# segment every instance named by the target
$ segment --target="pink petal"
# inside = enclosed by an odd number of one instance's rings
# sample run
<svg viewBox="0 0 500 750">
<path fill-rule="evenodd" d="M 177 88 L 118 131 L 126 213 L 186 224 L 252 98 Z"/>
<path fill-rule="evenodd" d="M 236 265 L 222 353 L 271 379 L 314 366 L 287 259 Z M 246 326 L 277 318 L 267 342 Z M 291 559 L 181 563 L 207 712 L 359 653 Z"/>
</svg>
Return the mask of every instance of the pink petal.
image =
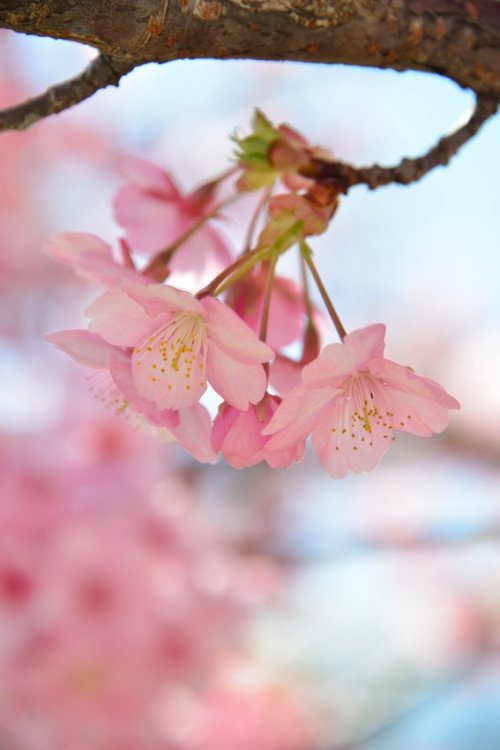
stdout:
<svg viewBox="0 0 500 750">
<path fill-rule="evenodd" d="M 49 334 L 43 338 L 48 341 L 66 353 L 73 359 L 83 365 L 95 368 L 102 368 L 106 367 L 109 354 L 114 351 L 114 347 L 102 339 L 99 335 L 83 330 L 68 330 Z"/>
<path fill-rule="evenodd" d="M 129 154 L 121 154 L 119 161 L 119 166 L 121 173 L 125 179 L 140 188 L 151 191 L 156 191 L 162 194 L 170 200 L 178 199 L 179 194 L 174 182 L 170 175 L 163 169 L 152 162 L 142 158 Z"/>
<path fill-rule="evenodd" d="M 164 339 L 164 327 L 161 327 L 146 339 L 139 342 L 132 355 L 132 368 L 134 385 L 140 395 L 146 399 L 155 402 L 160 409 L 183 409 L 193 406 L 199 399 L 206 389 L 204 352 L 202 347 L 197 354 L 173 352 L 169 348 L 165 348 Z"/>
<path fill-rule="evenodd" d="M 219 232 L 211 226 L 205 225 L 184 242 L 175 253 L 169 267 L 175 272 L 192 272 L 199 273 L 208 268 L 214 276 L 231 262 L 232 257 L 227 244 Z M 192 223 L 197 219 L 193 218 Z"/>
<path fill-rule="evenodd" d="M 275 350 L 279 350 L 296 339 L 299 335 L 303 325 L 304 307 L 303 293 L 300 287 L 290 279 L 277 276 L 274 281 L 270 309 L 267 336 L 267 343 Z M 257 335 L 259 331 L 264 303 L 264 294 L 266 279 L 265 269 L 256 274 L 246 277 L 233 287 L 230 306 L 247 324 Z"/>
<path fill-rule="evenodd" d="M 150 284 L 146 286 L 136 285 L 124 285 L 123 290 L 129 297 L 140 305 L 149 316 L 153 317 L 165 313 L 169 313 L 181 311 L 190 312 L 197 315 L 204 316 L 204 309 L 199 301 L 191 294 L 171 286 L 160 284 Z"/>
<path fill-rule="evenodd" d="M 235 468 L 239 469 L 257 464 L 262 460 L 262 450 L 266 440 L 261 434 L 262 424 L 259 420 L 256 411 L 255 406 L 251 405 L 245 412 L 231 407 L 225 403 L 221 408 L 214 422 L 212 434 L 212 445 L 214 450 L 221 451 L 226 462 Z"/>
<path fill-rule="evenodd" d="M 366 367 L 369 360 L 375 357 L 382 357 L 384 348 L 385 325 L 381 324 L 376 324 L 354 331 L 346 336 L 342 344 L 330 344 L 324 348 L 318 358 L 304 368 L 302 377 L 304 382 L 311 386 L 320 387 L 328 385 L 337 386 L 346 376 L 355 374 Z"/>
<path fill-rule="evenodd" d="M 182 199 L 178 198 L 173 199 L 167 198 L 160 193 L 148 192 L 134 185 L 125 185 L 118 193 L 114 202 L 114 212 L 116 221 L 126 230 L 126 238 L 130 245 L 137 250 L 150 254 L 158 252 L 170 245 L 191 226 L 194 220 L 184 212 Z"/>
<path fill-rule="evenodd" d="M 59 259 L 64 260 L 72 264 L 76 264 L 81 253 L 90 253 L 111 259 L 112 257 L 112 249 L 110 245 L 97 236 L 89 233 L 77 232 L 65 232 L 57 235 L 50 239 L 45 246 L 45 250 L 51 255 Z"/>
<path fill-rule="evenodd" d="M 322 418 L 316 425 L 312 434 L 312 445 L 319 458 L 322 465 L 329 475 L 335 478 L 341 478 L 351 471 L 355 473 L 373 470 L 378 464 L 392 442 L 392 432 L 374 419 L 371 420 L 370 431 L 364 430 L 362 422 L 357 419 L 353 420 L 350 411 L 350 402 L 343 397 L 339 397 L 332 406 L 331 410 L 324 414 Z"/>
<path fill-rule="evenodd" d="M 278 354 L 275 358 L 271 366 L 269 380 L 275 390 L 283 397 L 287 396 L 291 390 L 301 383 L 301 375 L 303 367 L 300 363 L 293 361 L 286 357 Z"/>
<path fill-rule="evenodd" d="M 140 274 L 132 267 L 127 267 L 114 260 L 111 247 L 97 237 L 81 233 L 68 233 L 56 236 L 47 248 L 53 255 L 71 263 L 77 273 L 85 278 L 110 286 L 121 284 L 126 281 L 137 283 L 147 283 L 147 279 Z"/>
<path fill-rule="evenodd" d="M 263 452 L 263 457 L 270 467 L 275 469 L 288 468 L 292 463 L 301 461 L 305 451 L 305 440 L 299 440 L 286 449 L 280 450 L 275 450 L 269 449 L 269 439 L 267 439 Z M 279 397 L 268 395 L 266 400 L 268 407 L 266 414 L 266 421 L 270 421 L 273 415 L 276 411 L 282 401 Z"/>
<path fill-rule="evenodd" d="M 267 378 L 263 367 L 259 364 L 247 364 L 232 358 L 222 349 L 209 339 L 207 355 L 207 378 L 215 390 L 232 406 L 243 411 L 247 409 L 250 403 L 258 403 L 262 398 L 265 392 L 267 384 Z"/>
<path fill-rule="evenodd" d="M 211 447 L 210 442 L 211 427 L 212 427 L 210 416 L 206 408 L 200 404 L 195 404 L 192 408 L 179 410 L 179 425 L 171 430 L 181 445 L 197 460 L 203 463 L 215 464 L 218 458 Z"/>
<path fill-rule="evenodd" d="M 151 329 L 152 323 L 151 319 L 145 312 L 142 306 L 133 300 L 130 296 L 120 289 L 113 289 L 104 294 L 88 307 L 85 313 L 91 320 L 89 326 L 91 332 L 100 334 L 108 343 L 128 347 L 135 345 L 137 341 L 145 337 Z"/>
<path fill-rule="evenodd" d="M 178 412 L 171 410 L 161 410 L 151 401 L 142 397 L 138 392 L 133 382 L 130 356 L 123 353 L 115 353 L 110 356 L 108 364 L 111 376 L 115 384 L 133 410 L 144 415 L 149 423 L 157 427 L 165 427 L 172 431 L 179 423 L 179 417 Z"/>
<path fill-rule="evenodd" d="M 269 450 L 267 445 L 265 448 L 263 454 L 264 459 L 271 469 L 282 469 L 290 467 L 294 463 L 299 463 L 303 458 L 306 445 L 304 440 L 299 440 L 297 443 L 286 449 L 280 450 Z"/>
<path fill-rule="evenodd" d="M 430 379 L 416 375 L 411 369 L 390 361 L 377 359 L 370 363 L 369 370 L 382 382 L 388 407 L 394 414 L 393 421 L 394 429 L 399 431 L 422 436 L 429 436 L 434 433 L 442 432 L 447 426 L 449 422 L 449 409 L 460 408 L 460 404 L 452 397 L 437 383 Z"/>
<path fill-rule="evenodd" d="M 210 339 L 216 344 L 217 348 L 223 350 L 232 357 L 243 363 L 259 363 L 269 361 L 274 354 L 271 348 L 266 344 L 258 339 L 254 332 L 225 304 L 211 297 L 205 297 L 200 301 L 205 310 L 206 321 Z"/>
<path fill-rule="evenodd" d="M 267 444 L 267 448 L 271 450 L 280 450 L 288 448 L 310 434 L 321 415 L 330 410 L 337 396 L 337 392 L 329 388 L 310 390 L 301 384 L 295 388 L 285 397 L 268 425 L 262 431 L 262 435 L 273 435 Z"/>
<path fill-rule="evenodd" d="M 232 407 L 225 403 L 222 403 L 213 424 L 211 436 L 211 444 L 213 449 L 216 453 L 220 452 L 226 435 L 230 430 L 238 418 L 240 411 Z"/>
<path fill-rule="evenodd" d="M 284 277 L 276 277 L 271 300 L 268 333 L 267 340 L 272 348 L 278 350 L 297 339 L 301 331 L 304 314 L 304 303 L 302 289 L 293 281 Z"/>
</svg>

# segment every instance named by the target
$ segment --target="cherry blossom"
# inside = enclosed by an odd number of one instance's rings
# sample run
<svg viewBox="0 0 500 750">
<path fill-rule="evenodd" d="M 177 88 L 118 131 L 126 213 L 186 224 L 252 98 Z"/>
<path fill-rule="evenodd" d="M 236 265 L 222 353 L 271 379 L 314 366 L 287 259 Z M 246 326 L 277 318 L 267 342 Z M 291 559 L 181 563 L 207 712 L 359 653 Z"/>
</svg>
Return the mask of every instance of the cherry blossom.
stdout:
<svg viewBox="0 0 500 750">
<path fill-rule="evenodd" d="M 245 410 L 250 403 L 258 403 L 264 395 L 267 379 L 262 363 L 270 360 L 273 355 L 272 349 L 257 338 L 247 325 L 225 304 L 209 296 L 199 300 L 187 293 L 165 285 L 129 285 L 119 289 L 108 291 L 88 308 L 87 313 L 90 318 L 90 331 L 99 334 L 103 340 L 119 348 L 133 348 L 131 363 L 133 384 L 139 396 L 153 403 L 160 409 L 182 409 L 195 405 L 206 389 L 208 383 L 229 403 L 236 408 Z"/>
<path fill-rule="evenodd" d="M 132 378 L 131 353 L 118 347 L 114 347 L 97 334 L 82 330 L 59 332 L 46 336 L 46 340 L 65 352 L 79 363 L 97 370 L 99 374 L 92 389 L 99 400 L 112 409 L 115 414 L 128 414 L 139 415 L 154 429 L 157 435 L 167 442 L 178 442 L 197 460 L 201 462 L 216 463 L 216 457 L 210 447 L 211 421 L 207 410 L 200 404 L 196 403 L 189 407 L 180 410 L 170 409 L 160 409 L 152 402 L 144 398 L 137 392 Z"/>
<path fill-rule="evenodd" d="M 106 286 L 115 286 L 127 281 L 138 283 L 147 283 L 148 279 L 135 270 L 127 254 L 124 259 L 128 264 L 120 263 L 114 258 L 111 246 L 96 235 L 80 232 L 66 232 L 55 236 L 45 245 L 46 252 L 56 258 L 70 264 L 78 275 Z"/>
<path fill-rule="evenodd" d="M 374 469 L 391 444 L 394 430 L 424 437 L 443 431 L 449 423 L 448 409 L 459 408 L 459 403 L 433 380 L 416 375 L 411 368 L 402 366 L 383 357 L 385 325 L 376 324 L 353 332 L 345 337 L 343 343 L 325 346 L 319 357 L 303 368 L 302 383 L 295 387 L 284 400 L 269 423 L 263 430 L 263 435 L 272 436 L 267 445 L 268 450 L 282 450 L 291 447 L 312 433 L 312 445 L 325 469 L 333 478 L 343 477 L 350 471 L 357 473 Z"/>
<path fill-rule="evenodd" d="M 128 183 L 119 190 L 114 203 L 116 220 L 126 231 L 126 239 L 134 249 L 149 254 L 157 253 L 177 241 L 199 220 L 207 216 L 213 208 L 213 191 L 211 184 L 205 189 L 201 188 L 185 196 L 180 193 L 172 178 L 168 173 L 149 161 L 130 155 L 124 155 L 121 160 L 121 172 Z M 208 267 L 212 273 L 230 263 L 231 255 L 226 242 L 218 230 L 204 223 L 193 235 L 186 239 L 172 257 L 170 267 L 173 271 L 203 273 Z"/>
<path fill-rule="evenodd" d="M 214 451 L 221 452 L 228 464 L 239 469 L 257 464 L 264 460 L 271 468 L 284 468 L 289 466 L 295 461 L 300 461 L 303 455 L 305 447 L 304 439 L 282 450 L 268 450 L 269 437 L 262 435 L 262 429 L 270 420 L 276 411 L 281 401 L 279 397 L 267 394 L 258 406 L 250 405 L 246 411 L 241 411 L 223 403 L 214 422 L 211 440 Z"/>
</svg>

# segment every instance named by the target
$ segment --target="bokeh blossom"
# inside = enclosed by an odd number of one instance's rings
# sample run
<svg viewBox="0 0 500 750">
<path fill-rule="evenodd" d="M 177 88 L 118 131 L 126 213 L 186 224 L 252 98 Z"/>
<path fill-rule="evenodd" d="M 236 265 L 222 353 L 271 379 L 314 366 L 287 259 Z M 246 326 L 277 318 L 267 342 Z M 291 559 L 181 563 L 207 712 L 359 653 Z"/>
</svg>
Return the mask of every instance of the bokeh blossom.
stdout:
<svg viewBox="0 0 500 750">
<path fill-rule="evenodd" d="M 214 191 L 211 185 L 184 196 L 177 187 L 171 175 L 151 162 L 131 155 L 124 155 L 120 163 L 122 174 L 127 182 L 119 191 L 115 199 L 115 215 L 118 222 L 126 231 L 125 237 L 133 248 L 149 255 L 159 252 L 176 242 L 198 221 L 208 216 L 214 207 Z M 195 273 L 200 276 L 208 270 L 213 271 L 224 267 L 231 259 L 228 244 L 219 231 L 205 222 L 195 233 L 184 241 L 170 261 L 170 269 L 174 271 Z"/>
</svg>

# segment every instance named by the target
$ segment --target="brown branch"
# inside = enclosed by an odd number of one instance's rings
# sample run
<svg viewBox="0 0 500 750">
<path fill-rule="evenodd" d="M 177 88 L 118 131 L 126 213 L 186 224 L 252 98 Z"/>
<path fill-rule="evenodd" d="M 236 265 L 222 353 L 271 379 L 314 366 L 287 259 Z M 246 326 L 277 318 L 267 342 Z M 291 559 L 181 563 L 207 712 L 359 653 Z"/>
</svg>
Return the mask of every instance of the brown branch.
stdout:
<svg viewBox="0 0 500 750">
<path fill-rule="evenodd" d="M 479 93 L 500 97 L 500 3 L 496 0 L 174 0 L 81 0 L 53 0 L 35 3 L 24 0 L 0 0 L 0 27 L 24 33 L 71 40 L 91 45 L 111 57 L 136 63 L 162 62 L 184 58 L 243 58 L 334 63 L 437 73 Z"/>
<path fill-rule="evenodd" d="M 96 59 L 92 60 L 86 68 L 77 76 L 55 85 L 40 95 L 15 106 L 0 111 L 0 132 L 8 130 L 23 130 L 40 120 L 50 115 L 58 113 L 88 98 L 98 90 L 111 85 L 117 86 L 121 77 L 135 66 L 129 62 L 117 61 L 101 53 Z"/>
<path fill-rule="evenodd" d="M 477 95 L 475 109 L 467 122 L 461 127 L 449 135 L 444 137 L 424 155 L 412 159 L 408 158 L 403 159 L 400 164 L 390 167 L 383 167 L 376 164 L 369 167 L 354 167 L 346 163 L 321 160 L 314 160 L 310 167 L 303 170 L 304 175 L 319 180 L 334 180 L 339 183 L 345 192 L 351 187 L 361 184 L 367 185 L 371 190 L 390 184 L 399 184 L 406 185 L 419 180 L 435 167 L 446 165 L 462 146 L 475 135 L 484 122 L 497 112 L 498 101 L 490 97 Z"/>
</svg>

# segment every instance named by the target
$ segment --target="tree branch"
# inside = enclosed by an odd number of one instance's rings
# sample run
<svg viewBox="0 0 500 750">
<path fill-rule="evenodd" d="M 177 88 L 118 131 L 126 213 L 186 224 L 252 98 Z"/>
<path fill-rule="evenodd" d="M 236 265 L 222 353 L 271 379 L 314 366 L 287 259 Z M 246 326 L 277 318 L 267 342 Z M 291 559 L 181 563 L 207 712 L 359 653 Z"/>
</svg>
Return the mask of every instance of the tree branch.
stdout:
<svg viewBox="0 0 500 750">
<path fill-rule="evenodd" d="M 83 100 L 100 88 L 118 83 L 119 77 L 136 66 L 151 62 L 164 62 L 186 58 L 237 58 L 335 63 L 436 73 L 474 91 L 478 96 L 476 109 L 469 123 L 452 135 L 444 138 L 426 155 L 391 168 L 373 167 L 358 169 L 342 164 L 330 165 L 326 174 L 318 163 L 318 174 L 335 176 L 347 187 L 364 183 L 373 188 L 393 182 L 406 184 L 420 178 L 436 165 L 445 164 L 462 144 L 467 141 L 496 109 L 500 94 L 500 0 L 105 0 L 45 0 L 35 3 L 24 0 L 0 0 L 0 28 L 54 38 L 69 39 L 94 46 L 102 55 L 79 76 L 56 86 L 35 99 L 0 113 L 0 130 L 25 128 L 38 120 Z"/>
<path fill-rule="evenodd" d="M 106 55 L 100 54 L 96 59 L 92 60 L 86 68 L 77 76 L 55 85 L 40 95 L 16 106 L 0 111 L 0 132 L 8 130 L 23 130 L 41 119 L 64 110 L 88 98 L 98 90 L 110 85 L 117 86 L 121 77 L 135 66 L 128 62 L 114 60 Z"/>
<path fill-rule="evenodd" d="M 420 179 L 437 166 L 445 166 L 462 146 L 475 135 L 481 126 L 497 111 L 498 101 L 490 97 L 478 95 L 473 113 L 467 122 L 453 133 L 440 139 L 437 144 L 422 156 L 412 159 L 406 158 L 402 160 L 400 164 L 390 167 L 383 167 L 376 164 L 369 167 L 355 167 L 338 161 L 315 160 L 311 166 L 302 171 L 303 175 L 319 180 L 334 180 L 340 184 L 345 192 L 355 185 L 364 184 L 373 189 L 390 184 L 398 184 L 407 185 Z"/>
</svg>

